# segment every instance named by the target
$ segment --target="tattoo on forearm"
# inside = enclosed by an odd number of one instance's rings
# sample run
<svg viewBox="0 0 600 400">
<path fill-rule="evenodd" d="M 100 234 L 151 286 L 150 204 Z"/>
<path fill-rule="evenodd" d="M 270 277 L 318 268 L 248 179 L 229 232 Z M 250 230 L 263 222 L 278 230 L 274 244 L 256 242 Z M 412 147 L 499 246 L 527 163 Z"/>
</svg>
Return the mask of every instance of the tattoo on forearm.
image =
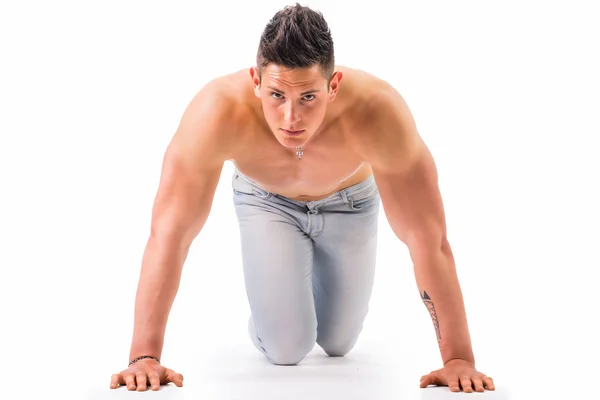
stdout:
<svg viewBox="0 0 600 400">
<path fill-rule="evenodd" d="M 441 336 L 438 319 L 436 312 L 435 307 L 432 301 L 426 291 L 423 291 L 423 295 L 421 295 L 423 301 L 430 313 L 434 326 L 436 333 L 437 339 L 439 345 L 441 342 Z"/>
</svg>

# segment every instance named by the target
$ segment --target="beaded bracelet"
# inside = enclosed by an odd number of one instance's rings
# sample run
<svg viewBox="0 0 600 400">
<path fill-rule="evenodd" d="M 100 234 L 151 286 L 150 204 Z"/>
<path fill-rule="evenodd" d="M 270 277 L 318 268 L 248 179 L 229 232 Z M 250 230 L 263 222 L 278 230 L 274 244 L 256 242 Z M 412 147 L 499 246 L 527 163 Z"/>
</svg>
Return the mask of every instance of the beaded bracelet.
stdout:
<svg viewBox="0 0 600 400">
<path fill-rule="evenodd" d="M 133 359 L 135 360 L 130 361 L 128 366 L 130 366 L 135 363 L 143 359 L 147 359 L 148 358 L 153 359 L 159 363 L 160 363 L 160 360 L 158 358 L 151 356 L 145 355 L 147 356 L 141 356 L 137 358 Z"/>
</svg>

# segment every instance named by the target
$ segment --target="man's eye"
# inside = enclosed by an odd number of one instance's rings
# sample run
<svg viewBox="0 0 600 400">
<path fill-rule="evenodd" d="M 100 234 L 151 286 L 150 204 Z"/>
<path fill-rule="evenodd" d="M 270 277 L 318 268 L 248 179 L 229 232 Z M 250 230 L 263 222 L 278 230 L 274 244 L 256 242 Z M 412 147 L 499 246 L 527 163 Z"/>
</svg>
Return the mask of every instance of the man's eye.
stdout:
<svg viewBox="0 0 600 400">
<path fill-rule="evenodd" d="M 315 96 L 313 95 L 308 95 L 306 96 L 305 95 L 305 100 L 309 101 L 314 100 Z M 308 98 L 307 97 L 310 97 L 310 99 Z"/>
<path fill-rule="evenodd" d="M 277 99 L 281 99 L 282 97 L 279 93 L 273 92 L 272 92 L 271 96 Z"/>
</svg>

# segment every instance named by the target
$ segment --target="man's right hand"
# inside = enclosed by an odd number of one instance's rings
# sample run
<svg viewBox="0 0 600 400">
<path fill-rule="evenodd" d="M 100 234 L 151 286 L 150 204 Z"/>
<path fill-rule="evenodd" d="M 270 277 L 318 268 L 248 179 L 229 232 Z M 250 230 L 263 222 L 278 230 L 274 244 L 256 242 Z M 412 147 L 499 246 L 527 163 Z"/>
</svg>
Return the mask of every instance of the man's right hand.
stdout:
<svg viewBox="0 0 600 400">
<path fill-rule="evenodd" d="M 146 391 L 148 384 L 153 391 L 159 390 L 160 385 L 165 385 L 171 382 L 179 387 L 183 387 L 183 377 L 182 375 L 164 367 L 156 361 L 152 359 L 144 359 L 135 363 L 130 367 L 117 374 L 114 374 L 111 379 L 110 389 L 115 389 L 122 385 L 126 385 L 127 389 L 131 391 L 135 390 L 140 391 Z"/>
</svg>

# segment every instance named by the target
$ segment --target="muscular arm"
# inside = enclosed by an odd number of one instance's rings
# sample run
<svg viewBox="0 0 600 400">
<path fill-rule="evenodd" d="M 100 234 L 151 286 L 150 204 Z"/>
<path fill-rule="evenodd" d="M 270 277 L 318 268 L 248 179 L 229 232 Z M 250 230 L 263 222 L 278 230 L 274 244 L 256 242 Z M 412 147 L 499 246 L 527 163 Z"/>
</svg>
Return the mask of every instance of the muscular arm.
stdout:
<svg viewBox="0 0 600 400">
<path fill-rule="evenodd" d="M 372 166 L 386 216 L 396 236 L 408 247 L 413 264 L 416 281 L 421 298 L 431 316 L 444 364 L 455 357 L 474 362 L 463 299 L 452 252 L 447 237 L 445 215 L 439 188 L 436 168 L 432 155 L 418 133 L 410 111 L 401 96 L 392 90 L 376 95 L 371 107 L 375 134 L 364 146 L 367 150 L 366 157 Z"/>
<path fill-rule="evenodd" d="M 224 162 L 227 158 L 227 147 L 223 138 L 226 134 L 226 112 L 228 108 L 214 84 L 209 84 L 190 102 L 183 115 L 178 128 L 165 152 L 159 186 L 152 210 L 151 230 L 143 256 L 135 303 L 134 330 L 129 360 L 142 355 L 150 355 L 160 358 L 169 313 L 179 287 L 182 270 L 189 248 L 207 220 L 212 204 L 213 198 Z"/>
</svg>

